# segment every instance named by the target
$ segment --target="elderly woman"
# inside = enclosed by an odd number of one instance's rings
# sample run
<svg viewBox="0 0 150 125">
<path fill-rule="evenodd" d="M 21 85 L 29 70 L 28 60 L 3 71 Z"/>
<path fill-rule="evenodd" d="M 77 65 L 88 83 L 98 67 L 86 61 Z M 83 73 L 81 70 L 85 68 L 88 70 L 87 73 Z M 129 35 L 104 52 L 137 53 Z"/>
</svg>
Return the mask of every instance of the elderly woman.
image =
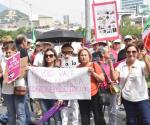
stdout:
<svg viewBox="0 0 150 125">
<path fill-rule="evenodd" d="M 108 61 L 110 58 L 110 50 L 108 46 L 104 47 L 100 47 L 99 50 L 99 55 L 100 59 L 98 63 L 99 63 L 104 70 L 103 71 L 107 76 L 108 77 L 104 79 L 106 80 L 99 86 L 103 89 L 109 89 L 109 87 L 108 82 L 112 84 L 113 84 L 113 82 L 110 77 L 110 70 L 109 66 Z M 110 104 L 108 108 L 109 120 L 109 125 L 116 125 L 117 123 L 117 119 L 116 117 L 117 115 L 116 101 L 117 95 L 115 94 L 111 94 L 110 92 Z M 106 79 L 108 78 L 109 80 Z"/>
<path fill-rule="evenodd" d="M 104 80 L 104 76 L 100 67 L 97 63 L 91 63 L 92 57 L 88 49 L 86 48 L 82 48 L 78 53 L 78 58 L 80 65 L 79 63 L 78 68 L 83 67 L 87 67 L 89 70 L 91 78 L 91 100 L 79 100 L 79 107 L 81 115 L 81 119 L 82 125 L 90 125 L 90 112 L 92 109 L 94 116 L 95 125 L 106 125 L 104 118 L 104 115 L 102 111 L 102 107 L 100 107 L 99 103 L 98 94 L 98 90 L 97 83 L 103 82 Z"/>
<path fill-rule="evenodd" d="M 138 125 L 136 124 L 145 125 L 150 125 L 150 112 L 148 92 L 147 86 L 145 78 L 145 74 L 149 73 L 150 71 L 150 63 L 148 59 L 147 58 L 146 51 L 142 50 L 139 54 L 143 56 L 144 61 L 140 61 L 137 59 L 138 55 L 138 48 L 134 45 L 130 44 L 132 45 L 127 46 L 126 49 L 126 60 L 122 62 L 114 69 L 111 61 L 109 61 L 110 66 L 111 76 L 113 80 L 120 80 L 120 82 L 122 89 L 122 101 L 125 108 L 126 116 L 127 119 L 126 124 L 129 125 Z M 140 120 L 140 124 L 139 122 Z"/>
</svg>

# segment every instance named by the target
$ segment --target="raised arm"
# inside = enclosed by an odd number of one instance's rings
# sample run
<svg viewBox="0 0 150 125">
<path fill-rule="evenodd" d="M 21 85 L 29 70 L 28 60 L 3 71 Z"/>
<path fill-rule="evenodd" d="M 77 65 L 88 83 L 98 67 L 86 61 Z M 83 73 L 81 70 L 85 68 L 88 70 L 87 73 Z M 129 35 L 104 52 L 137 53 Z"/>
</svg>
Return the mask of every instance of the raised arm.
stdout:
<svg viewBox="0 0 150 125">
<path fill-rule="evenodd" d="M 109 58 L 108 63 L 110 67 L 110 75 L 112 80 L 115 81 L 119 79 L 119 72 L 114 69 L 113 64 L 111 58 L 110 60 Z"/>
</svg>

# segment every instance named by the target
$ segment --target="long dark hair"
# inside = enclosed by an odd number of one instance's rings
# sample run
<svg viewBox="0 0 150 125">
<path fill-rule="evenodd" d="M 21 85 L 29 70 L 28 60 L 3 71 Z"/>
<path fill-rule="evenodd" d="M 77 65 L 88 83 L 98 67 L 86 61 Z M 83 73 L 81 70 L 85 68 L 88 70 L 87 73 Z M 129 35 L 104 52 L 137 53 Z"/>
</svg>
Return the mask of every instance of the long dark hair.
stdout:
<svg viewBox="0 0 150 125">
<path fill-rule="evenodd" d="M 57 54 L 55 50 L 55 49 L 52 48 L 48 48 L 44 53 L 43 62 L 43 66 L 46 67 L 48 66 L 48 64 L 46 60 L 46 53 L 49 51 L 53 52 L 53 53 L 55 57 L 54 63 L 54 67 L 58 65 L 56 63 L 58 59 L 58 58 Z"/>
</svg>

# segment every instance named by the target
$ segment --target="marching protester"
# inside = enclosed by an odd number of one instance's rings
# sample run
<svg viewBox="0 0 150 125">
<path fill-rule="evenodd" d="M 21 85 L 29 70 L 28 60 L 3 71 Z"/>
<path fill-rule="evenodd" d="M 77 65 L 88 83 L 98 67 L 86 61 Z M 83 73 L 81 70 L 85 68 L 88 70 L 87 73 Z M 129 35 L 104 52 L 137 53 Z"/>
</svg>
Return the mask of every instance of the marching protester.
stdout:
<svg viewBox="0 0 150 125">
<path fill-rule="evenodd" d="M 126 50 L 125 50 L 127 46 L 133 43 L 132 36 L 130 35 L 126 35 L 124 38 L 124 40 L 125 48 L 119 51 L 118 56 L 118 61 L 120 61 L 126 58 Z"/>
<path fill-rule="evenodd" d="M 61 112 L 62 118 L 62 125 L 67 125 L 69 121 L 73 124 L 71 125 L 78 125 L 79 123 L 79 108 L 77 100 L 68 100 L 68 106 L 63 108 Z M 77 66 L 78 62 L 78 61 L 77 57 L 73 57 L 73 53 L 74 49 L 71 45 L 70 43 L 66 43 L 62 45 L 61 50 L 62 56 L 60 60 L 61 66 L 63 68 L 75 68 Z M 72 118 L 69 117 L 71 116 Z M 70 120 L 71 118 L 71 122 Z"/>
<path fill-rule="evenodd" d="M 33 64 L 36 54 L 37 54 L 42 51 L 42 43 L 38 42 L 35 43 L 35 48 L 33 53 L 31 55 L 31 59 L 30 57 L 31 63 L 32 64 Z"/>
<path fill-rule="evenodd" d="M 17 49 L 20 53 L 20 58 L 23 59 L 23 60 L 22 64 L 25 65 L 22 67 L 21 68 L 21 72 L 24 74 L 21 74 L 21 76 L 18 80 L 15 85 L 18 90 L 19 91 L 23 91 L 19 89 L 19 86 L 26 88 L 26 93 L 28 88 L 27 84 L 27 80 L 26 71 L 25 71 L 27 66 L 30 64 L 29 59 L 28 53 L 27 50 L 27 40 L 26 36 L 25 36 L 21 34 L 17 36 L 15 40 L 15 42 Z M 28 93 L 25 94 L 20 96 L 20 94 L 18 94 L 18 97 L 20 97 L 20 100 L 19 101 L 24 104 L 23 106 L 25 107 L 26 119 L 25 124 L 30 124 L 28 125 L 33 124 L 35 123 L 32 123 L 31 118 L 31 112 L 30 112 L 28 103 L 29 101 Z M 25 83 L 23 84 L 22 82 L 24 81 Z M 24 67 L 26 68 L 24 69 L 23 67 Z M 23 114 L 22 114 L 23 116 L 25 115 Z M 18 89 L 17 87 L 18 85 Z"/>
<path fill-rule="evenodd" d="M 131 44 L 127 46 L 125 50 L 126 54 L 126 59 L 122 62 L 114 69 L 113 65 L 111 60 L 109 60 L 110 69 L 111 77 L 114 80 L 119 80 L 122 90 L 122 102 L 125 108 L 126 116 L 126 124 L 129 125 L 139 125 L 137 124 L 144 125 L 150 125 L 150 110 L 149 103 L 148 90 L 145 78 L 145 74 L 146 74 L 150 73 L 150 62 L 147 58 L 146 51 L 144 50 L 140 52 L 139 53 L 143 58 L 144 61 L 143 62 L 138 60 L 138 48 L 135 45 Z"/>
<path fill-rule="evenodd" d="M 50 42 L 42 42 L 41 44 L 37 43 L 37 45 L 40 45 L 40 48 L 42 46 L 41 50 L 42 48 L 42 50 L 37 53 L 34 58 L 33 66 L 42 66 L 43 64 L 43 56 L 45 51 L 49 48 L 54 48 L 53 44 Z"/>
<path fill-rule="evenodd" d="M 95 125 L 106 125 L 105 119 L 104 118 L 104 114 L 102 110 L 102 107 L 100 107 L 99 102 L 98 91 L 97 82 L 100 83 L 104 81 L 104 76 L 100 67 L 97 63 L 92 63 L 92 56 L 87 48 L 82 48 L 78 53 L 78 58 L 80 65 L 79 63 L 78 68 L 83 67 L 88 67 L 89 69 L 91 80 L 91 100 L 79 100 L 79 106 L 81 117 L 81 121 L 82 125 L 90 125 L 90 115 L 91 109 L 94 115 L 94 119 Z"/>
<path fill-rule="evenodd" d="M 56 51 L 52 48 L 48 48 L 44 53 L 43 63 L 43 67 L 52 68 L 58 68 L 57 63 L 57 55 Z M 61 100 L 43 99 L 40 99 L 40 103 L 42 111 L 43 116 L 45 112 L 46 113 L 50 108 L 56 104 L 59 105 L 63 103 L 63 101 Z M 56 112 L 53 116 L 55 121 L 55 125 L 62 125 L 61 114 L 59 110 L 58 112 Z M 44 122 L 44 125 L 50 125 L 50 120 L 46 122 Z"/>
<path fill-rule="evenodd" d="M 8 124 L 11 125 L 16 125 L 17 119 L 18 121 L 18 125 L 26 125 L 26 120 L 25 103 L 25 96 L 19 96 L 14 94 L 14 87 L 13 82 L 8 84 L 6 80 L 5 79 L 5 78 L 4 77 L 3 83 L 2 91 L 4 99 L 8 112 Z M 8 58 L 14 55 L 15 53 L 16 55 L 17 49 L 14 43 L 10 43 L 5 46 L 6 59 L 7 58 Z M 3 78 L 5 74 L 6 68 L 5 70 L 6 66 L 6 62 L 5 60 L 1 63 L 2 71 L 4 72 L 1 72 L 3 76 Z M 16 116 L 17 114 L 17 118 Z"/>
<path fill-rule="evenodd" d="M 121 48 L 121 40 L 119 39 L 115 39 L 117 40 L 112 41 L 112 45 L 110 49 L 110 53 L 113 55 L 115 62 L 117 62 L 118 56 L 118 54 Z"/>
<path fill-rule="evenodd" d="M 91 44 L 94 52 L 92 53 L 93 61 L 98 61 L 99 59 L 99 53 L 98 55 L 99 48 L 100 46 L 104 47 L 107 46 L 107 42 L 106 41 L 102 41 L 96 42 L 98 41 L 93 41 Z"/>
<path fill-rule="evenodd" d="M 99 54 L 100 58 L 98 62 L 99 66 L 100 65 L 103 70 L 102 70 L 105 75 L 104 74 L 105 78 L 105 82 L 104 80 L 103 84 L 100 85 L 100 87 L 102 91 L 106 91 L 109 95 L 110 96 L 109 101 L 108 109 L 109 121 L 109 125 L 116 125 L 117 123 L 117 114 L 116 99 L 117 94 L 116 96 L 116 94 L 112 94 L 110 91 L 110 89 L 109 85 L 112 84 L 113 84 L 113 82 L 110 77 L 110 69 L 108 63 L 109 58 L 110 60 L 110 50 L 108 46 L 104 47 L 100 47 L 99 50 Z"/>
<path fill-rule="evenodd" d="M 31 57 L 35 57 L 32 59 L 34 59 L 32 65 L 38 67 L 39 67 L 43 66 L 44 52 L 49 48 L 53 48 L 53 44 L 50 42 L 42 42 L 42 43 L 38 41 L 36 44 L 36 49 L 37 53 L 33 56 Z M 40 116 L 42 112 L 40 106 L 40 101 L 39 103 L 38 99 L 35 100 L 35 106 L 36 104 L 35 109 L 35 111 L 36 115 Z"/>
</svg>

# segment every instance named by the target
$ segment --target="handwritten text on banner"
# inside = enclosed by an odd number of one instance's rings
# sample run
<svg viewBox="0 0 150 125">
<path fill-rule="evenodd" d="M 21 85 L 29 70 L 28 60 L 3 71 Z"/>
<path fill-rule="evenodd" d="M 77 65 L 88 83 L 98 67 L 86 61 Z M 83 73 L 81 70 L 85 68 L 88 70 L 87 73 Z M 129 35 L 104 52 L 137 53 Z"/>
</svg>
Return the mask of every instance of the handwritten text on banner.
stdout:
<svg viewBox="0 0 150 125">
<path fill-rule="evenodd" d="M 28 74 L 28 80 L 30 96 L 31 98 L 35 98 L 54 99 L 64 99 L 68 100 L 73 99 L 89 99 L 91 98 L 90 87 L 90 77 L 87 68 L 54 68 L 36 67 L 30 67 Z"/>
</svg>

